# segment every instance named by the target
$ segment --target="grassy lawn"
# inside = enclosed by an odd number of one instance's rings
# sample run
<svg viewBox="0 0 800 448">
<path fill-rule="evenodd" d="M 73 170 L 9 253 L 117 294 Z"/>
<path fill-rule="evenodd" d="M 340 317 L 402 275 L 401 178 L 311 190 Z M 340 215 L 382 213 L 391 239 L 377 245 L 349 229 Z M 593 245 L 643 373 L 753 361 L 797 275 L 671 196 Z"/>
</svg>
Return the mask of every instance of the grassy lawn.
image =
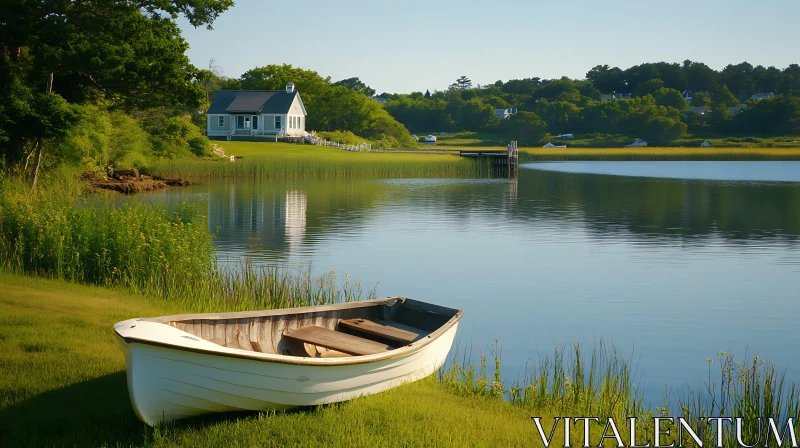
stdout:
<svg viewBox="0 0 800 448">
<path fill-rule="evenodd" d="M 528 411 L 496 399 L 461 395 L 430 379 L 408 385 L 380 394 L 337 405 L 306 409 L 282 414 L 250 413 L 210 417 L 183 422 L 154 430 L 147 427 L 134 416 L 127 392 L 124 360 L 113 335 L 112 326 L 116 321 L 139 316 L 152 316 L 183 311 L 175 307 L 102 288 L 0 273 L 0 435 L 0 446 L 320 446 L 505 446 L 534 445 L 538 439 Z"/>
<path fill-rule="evenodd" d="M 230 177 L 284 178 L 307 177 L 341 177 L 358 176 L 368 178 L 429 177 L 440 177 L 474 175 L 478 173 L 475 164 L 456 156 L 448 154 L 402 153 L 361 153 L 320 146 L 267 142 L 224 142 L 217 142 L 229 155 L 244 156 L 232 163 L 220 157 L 213 160 L 188 160 L 184 159 L 156 162 L 151 169 L 153 174 L 191 179 Z"/>
</svg>

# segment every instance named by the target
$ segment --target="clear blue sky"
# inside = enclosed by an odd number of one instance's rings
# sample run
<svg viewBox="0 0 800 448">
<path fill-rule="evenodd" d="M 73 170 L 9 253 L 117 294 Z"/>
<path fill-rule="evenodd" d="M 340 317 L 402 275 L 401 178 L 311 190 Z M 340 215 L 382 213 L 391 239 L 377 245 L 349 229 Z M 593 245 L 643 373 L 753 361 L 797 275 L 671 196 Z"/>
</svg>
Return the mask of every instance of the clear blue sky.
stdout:
<svg viewBox="0 0 800 448">
<path fill-rule="evenodd" d="M 252 67 L 286 63 L 312 70 L 336 80 L 357 76 L 377 90 L 395 93 L 444 89 L 460 75 L 467 75 L 476 85 L 527 77 L 554 78 L 564 76 L 582 79 L 590 68 L 601 63 L 624 68 L 644 62 L 695 60 L 704 62 L 716 69 L 742 61 L 781 68 L 800 61 L 800 0 L 596 0 L 507 0 L 503 2 L 414 0 L 395 2 L 357 0 L 285 2 L 266 0 L 236 0 L 236 5 L 217 20 L 213 30 L 195 29 L 182 20 L 181 28 L 191 47 L 188 54 L 193 64 L 204 68 L 213 57 L 225 76 L 236 77 Z"/>
</svg>

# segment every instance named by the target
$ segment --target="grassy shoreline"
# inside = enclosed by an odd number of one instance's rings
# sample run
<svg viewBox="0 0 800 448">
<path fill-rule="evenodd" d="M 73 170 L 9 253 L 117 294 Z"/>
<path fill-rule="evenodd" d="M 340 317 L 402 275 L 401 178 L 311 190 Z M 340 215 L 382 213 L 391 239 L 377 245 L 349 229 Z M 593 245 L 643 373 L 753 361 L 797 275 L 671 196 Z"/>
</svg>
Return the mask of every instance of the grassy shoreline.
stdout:
<svg viewBox="0 0 800 448">
<path fill-rule="evenodd" d="M 504 383 L 498 345 L 476 360 L 454 354 L 455 362 L 435 376 L 382 393 L 334 405 L 296 409 L 288 412 L 251 412 L 211 415 L 155 428 L 147 427 L 135 417 L 128 397 L 124 359 L 111 328 L 114 323 L 124 319 L 185 312 L 183 305 L 102 287 L 0 272 L 0 432 L 4 446 L 320 446 L 542 446 L 531 417 L 541 417 L 544 428 L 550 428 L 556 416 L 597 416 L 623 422 L 629 415 L 644 418 L 636 427 L 642 444 L 652 432 L 652 416 L 670 416 L 667 408 L 645 409 L 634 395 L 635 385 L 624 363 L 610 346 L 594 350 L 588 360 L 579 348 L 556 351 L 555 355 L 538 359 L 527 378 L 511 385 Z M 683 415 L 695 422 L 698 416 L 746 416 L 747 431 L 753 431 L 753 417 L 797 415 L 797 389 L 775 373 L 776 369 L 755 358 L 752 366 L 738 364 L 730 354 L 720 354 L 721 383 L 708 383 L 708 389 L 689 390 L 686 400 L 677 404 Z M 604 424 L 591 426 L 592 447 L 601 439 Z M 710 430 L 704 433 L 705 446 L 714 446 L 715 432 Z M 572 442 L 583 440 L 583 430 L 575 427 Z M 563 446 L 563 433 L 556 430 L 554 446 Z M 734 446 L 731 431 L 727 432 L 726 446 Z"/>
</svg>

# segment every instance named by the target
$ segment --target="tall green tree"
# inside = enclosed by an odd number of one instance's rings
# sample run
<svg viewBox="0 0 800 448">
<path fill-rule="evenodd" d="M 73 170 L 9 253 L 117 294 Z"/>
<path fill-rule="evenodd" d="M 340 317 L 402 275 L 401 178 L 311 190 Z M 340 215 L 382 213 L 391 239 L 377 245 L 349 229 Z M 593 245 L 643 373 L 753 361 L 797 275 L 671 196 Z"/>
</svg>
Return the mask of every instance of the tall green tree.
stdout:
<svg viewBox="0 0 800 448">
<path fill-rule="evenodd" d="M 210 26 L 216 18 L 233 4 L 233 0 L 138 0 L 134 2 L 119 0 L 74 1 L 70 0 L 5 0 L 0 5 L 3 15 L 0 25 L 0 102 L 4 105 L 0 111 L 0 151 L 7 164 L 24 167 L 33 153 L 31 177 L 35 185 L 45 143 L 66 134 L 79 120 L 79 104 L 102 102 L 113 108 L 183 107 L 196 110 L 204 101 L 203 89 L 196 81 L 198 72 L 185 55 L 188 45 L 181 36 L 175 19 L 182 15 L 193 26 Z"/>
<path fill-rule="evenodd" d="M 448 87 L 452 90 L 464 91 L 472 88 L 472 82 L 469 78 L 465 76 L 461 76 L 452 84 Z"/>
<path fill-rule="evenodd" d="M 531 112 L 520 111 L 513 115 L 508 119 L 504 121 L 501 127 L 507 140 L 515 140 L 524 146 L 529 146 L 538 144 L 547 134 L 547 125 L 539 116 Z"/>
<path fill-rule="evenodd" d="M 373 97 L 375 95 L 376 91 L 367 85 L 357 77 L 349 78 L 335 82 L 334 85 L 343 86 L 347 88 L 364 94 L 369 97 Z"/>
</svg>

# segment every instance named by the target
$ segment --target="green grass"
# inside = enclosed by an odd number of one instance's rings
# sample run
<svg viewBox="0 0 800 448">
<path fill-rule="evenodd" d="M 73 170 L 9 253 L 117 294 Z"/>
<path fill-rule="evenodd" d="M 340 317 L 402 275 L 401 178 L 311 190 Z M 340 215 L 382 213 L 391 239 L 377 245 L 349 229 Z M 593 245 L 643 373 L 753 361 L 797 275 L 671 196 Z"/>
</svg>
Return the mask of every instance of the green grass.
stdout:
<svg viewBox="0 0 800 448">
<path fill-rule="evenodd" d="M 211 161 L 183 159 L 153 163 L 152 173 L 161 176 L 194 179 L 233 177 L 244 178 L 348 177 L 377 178 L 474 176 L 480 174 L 482 165 L 449 154 L 435 154 L 361 153 L 319 146 L 266 142 L 218 142 L 224 149 L 226 154 L 244 157 L 233 162 L 220 158 Z"/>
<path fill-rule="evenodd" d="M 0 273 L 0 407 L 0 433 L 8 446 L 290 446 L 443 446 L 508 446 L 529 444 L 536 437 L 529 411 L 501 400 L 458 392 L 432 378 L 376 395 L 341 404 L 272 415 L 265 413 L 231 414 L 188 421 L 155 430 L 148 428 L 135 417 L 128 397 L 123 356 L 113 336 L 112 326 L 117 321 L 140 316 L 155 316 L 185 311 L 180 306 L 118 292 L 105 288 L 76 285 L 63 281 L 43 279 Z"/>
</svg>

